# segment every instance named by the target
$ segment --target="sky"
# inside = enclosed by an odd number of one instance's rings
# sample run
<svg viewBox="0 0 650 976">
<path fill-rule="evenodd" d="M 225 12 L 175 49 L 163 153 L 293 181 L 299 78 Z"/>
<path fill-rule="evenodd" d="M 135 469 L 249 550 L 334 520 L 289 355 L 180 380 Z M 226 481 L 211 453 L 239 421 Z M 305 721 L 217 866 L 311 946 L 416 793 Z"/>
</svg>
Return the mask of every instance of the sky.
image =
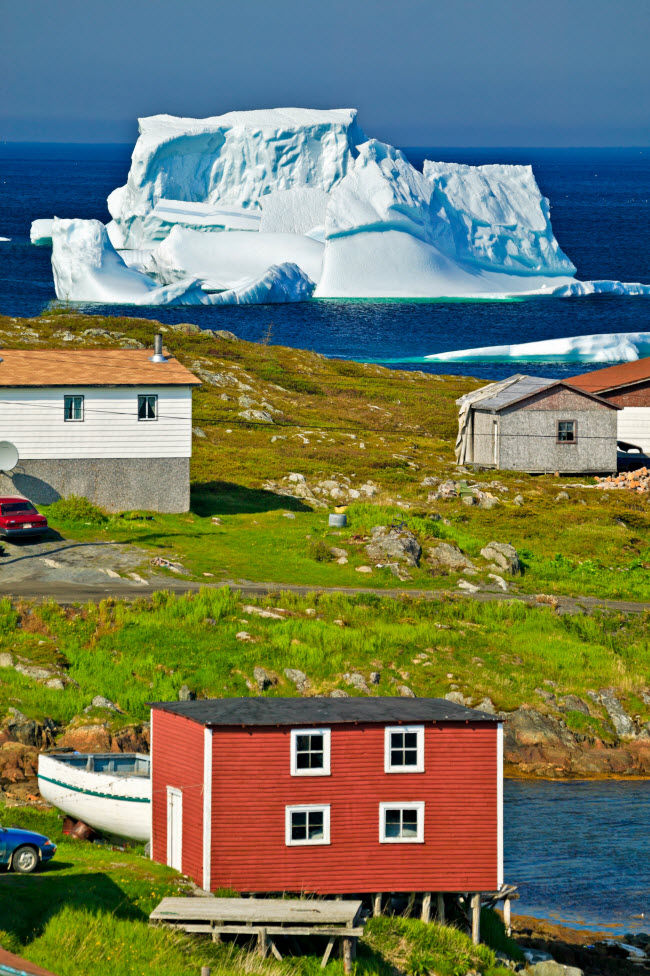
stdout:
<svg viewBox="0 0 650 976">
<path fill-rule="evenodd" d="M 650 144 L 650 0 L 211 0 L 0 0 L 0 141 L 132 142 L 137 134 L 137 117 L 159 113 L 203 117 L 237 109 L 294 105 L 313 107 L 358 107 L 361 127 L 374 137 L 403 146 L 646 146 Z"/>
</svg>

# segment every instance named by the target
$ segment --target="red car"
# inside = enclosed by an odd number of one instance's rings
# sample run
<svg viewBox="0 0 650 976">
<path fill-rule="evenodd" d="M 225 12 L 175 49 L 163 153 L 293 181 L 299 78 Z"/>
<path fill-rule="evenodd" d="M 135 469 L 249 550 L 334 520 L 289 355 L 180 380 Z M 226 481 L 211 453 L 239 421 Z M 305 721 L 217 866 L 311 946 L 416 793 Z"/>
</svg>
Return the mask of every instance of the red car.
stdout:
<svg viewBox="0 0 650 976">
<path fill-rule="evenodd" d="M 0 535 L 9 538 L 18 538 L 41 535 L 48 529 L 48 523 L 46 517 L 38 513 L 35 507 L 28 499 L 20 497 L 0 497 Z"/>
</svg>

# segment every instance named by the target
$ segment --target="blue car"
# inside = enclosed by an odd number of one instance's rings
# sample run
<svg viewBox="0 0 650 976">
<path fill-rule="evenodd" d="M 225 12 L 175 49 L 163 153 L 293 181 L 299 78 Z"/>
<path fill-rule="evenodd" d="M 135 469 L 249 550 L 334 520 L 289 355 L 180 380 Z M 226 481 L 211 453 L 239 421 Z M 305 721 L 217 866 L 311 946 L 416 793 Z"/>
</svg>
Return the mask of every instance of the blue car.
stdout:
<svg viewBox="0 0 650 976">
<path fill-rule="evenodd" d="M 49 861 L 54 855 L 56 851 L 56 845 L 45 836 L 31 831 L 18 828 L 8 828 L 0 827 L 0 865 L 5 866 L 16 872 L 25 874 L 33 872 L 40 864 Z"/>
</svg>

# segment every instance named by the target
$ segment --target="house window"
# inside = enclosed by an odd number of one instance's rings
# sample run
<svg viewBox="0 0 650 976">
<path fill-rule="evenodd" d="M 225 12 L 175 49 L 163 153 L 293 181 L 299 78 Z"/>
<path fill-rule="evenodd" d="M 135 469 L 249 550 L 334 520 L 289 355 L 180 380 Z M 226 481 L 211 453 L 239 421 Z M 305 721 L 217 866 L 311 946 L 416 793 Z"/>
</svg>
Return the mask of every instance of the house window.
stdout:
<svg viewBox="0 0 650 976">
<path fill-rule="evenodd" d="M 285 814 L 285 841 L 287 846 L 316 845 L 330 844 L 330 805 L 319 805 L 317 806 L 287 806 Z"/>
<path fill-rule="evenodd" d="M 424 802 L 412 802 L 406 803 L 396 802 L 380 803 L 379 838 L 381 843 L 424 843 Z"/>
<path fill-rule="evenodd" d="M 557 443 L 575 443 L 577 439 L 577 422 L 574 420 L 559 420 L 557 423 Z"/>
<path fill-rule="evenodd" d="M 158 395 L 138 395 L 138 421 L 149 421 L 156 420 L 158 416 Z"/>
<path fill-rule="evenodd" d="M 397 726 L 385 728 L 385 772 L 389 773 L 406 772 L 424 772 L 424 726 Z"/>
<path fill-rule="evenodd" d="M 84 395 L 66 395 L 64 398 L 64 422 L 82 422 L 84 419 Z"/>
<path fill-rule="evenodd" d="M 293 729 L 291 733 L 291 776 L 314 776 L 330 774 L 330 729 Z"/>
</svg>

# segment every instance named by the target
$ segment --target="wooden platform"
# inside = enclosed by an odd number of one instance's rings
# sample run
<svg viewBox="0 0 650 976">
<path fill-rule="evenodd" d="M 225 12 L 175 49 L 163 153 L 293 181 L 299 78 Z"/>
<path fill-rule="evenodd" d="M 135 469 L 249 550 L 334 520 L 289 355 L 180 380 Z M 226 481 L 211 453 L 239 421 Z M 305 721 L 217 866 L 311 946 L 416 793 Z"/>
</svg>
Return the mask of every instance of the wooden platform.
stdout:
<svg viewBox="0 0 650 976">
<path fill-rule="evenodd" d="M 182 929 L 189 933 L 208 933 L 216 940 L 225 935 L 247 935 L 257 938 L 259 950 L 263 956 L 270 950 L 278 960 L 282 957 L 273 939 L 278 936 L 324 936 L 329 939 L 321 964 L 323 968 L 327 963 L 337 938 L 341 939 L 345 973 L 349 972 L 356 952 L 356 940 L 363 933 L 362 902 L 350 900 L 237 898 L 189 897 L 185 898 L 165 898 L 150 915 L 150 924 L 162 923 Z"/>
</svg>

